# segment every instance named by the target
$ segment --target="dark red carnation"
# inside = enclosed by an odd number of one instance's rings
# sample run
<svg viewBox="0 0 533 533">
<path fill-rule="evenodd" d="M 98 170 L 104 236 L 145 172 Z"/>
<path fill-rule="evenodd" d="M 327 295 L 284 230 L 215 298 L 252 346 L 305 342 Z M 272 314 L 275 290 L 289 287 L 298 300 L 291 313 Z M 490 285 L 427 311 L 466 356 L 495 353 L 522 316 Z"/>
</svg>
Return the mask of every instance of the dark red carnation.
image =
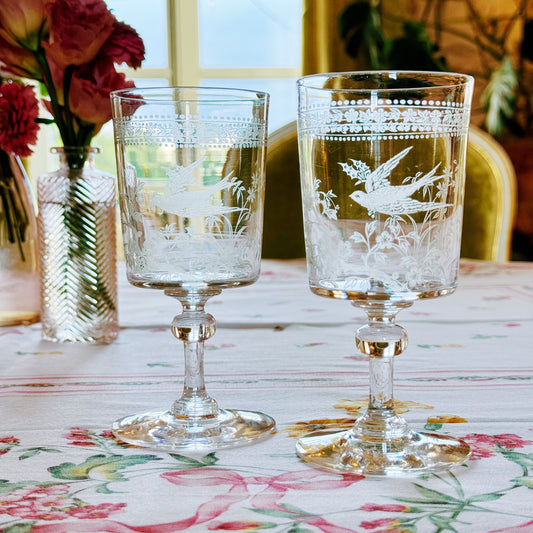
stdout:
<svg viewBox="0 0 533 533">
<path fill-rule="evenodd" d="M 115 21 L 113 32 L 102 47 L 101 54 L 108 56 L 114 62 L 118 64 L 124 63 L 133 68 L 140 67 L 145 55 L 145 49 L 143 41 L 136 31 L 130 26 L 121 22 Z"/>
<path fill-rule="evenodd" d="M 36 143 L 39 126 L 35 121 L 39 113 L 37 100 L 32 87 L 12 82 L 7 82 L 0 85 L 0 148 L 9 153 L 13 153 L 20 156 L 29 156 L 32 152 L 28 145 Z"/>
</svg>

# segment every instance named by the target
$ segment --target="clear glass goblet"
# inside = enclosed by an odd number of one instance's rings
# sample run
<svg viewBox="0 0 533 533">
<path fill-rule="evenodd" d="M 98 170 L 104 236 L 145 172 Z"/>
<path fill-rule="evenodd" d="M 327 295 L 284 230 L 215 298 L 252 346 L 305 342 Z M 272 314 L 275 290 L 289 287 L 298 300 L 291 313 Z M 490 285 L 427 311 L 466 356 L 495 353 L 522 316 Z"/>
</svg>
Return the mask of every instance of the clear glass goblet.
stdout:
<svg viewBox="0 0 533 533">
<path fill-rule="evenodd" d="M 397 313 L 420 299 L 437 297 L 452 293 L 456 286 L 459 262 L 464 184 L 464 169 L 473 79 L 461 74 L 421 72 L 355 72 L 308 76 L 299 80 L 299 108 L 298 127 L 307 261 L 310 289 L 320 296 L 347 300 L 367 313 L 368 323 L 356 332 L 356 346 L 370 358 L 368 409 L 348 431 L 323 431 L 305 436 L 298 441 L 297 452 L 302 459 L 321 468 L 368 475 L 397 476 L 443 470 L 467 461 L 470 451 L 468 444 L 451 437 L 414 432 L 395 410 L 393 395 L 393 359 L 407 347 L 407 332 L 395 322 Z"/>
<path fill-rule="evenodd" d="M 183 395 L 167 410 L 128 416 L 114 423 L 113 433 L 124 442 L 166 450 L 202 451 L 245 444 L 267 436 L 275 430 L 275 422 L 271 417 L 258 412 L 220 408 L 215 400 L 207 394 L 204 379 L 204 342 L 215 334 L 215 318 L 204 310 L 206 301 L 226 288 L 246 286 L 257 280 L 260 270 L 263 207 L 264 165 L 268 94 L 232 89 L 177 87 L 121 90 L 112 94 L 112 101 L 121 212 L 127 275 L 130 283 L 138 287 L 161 289 L 182 304 L 182 312 L 172 320 L 171 331 L 184 344 L 185 362 Z"/>
</svg>

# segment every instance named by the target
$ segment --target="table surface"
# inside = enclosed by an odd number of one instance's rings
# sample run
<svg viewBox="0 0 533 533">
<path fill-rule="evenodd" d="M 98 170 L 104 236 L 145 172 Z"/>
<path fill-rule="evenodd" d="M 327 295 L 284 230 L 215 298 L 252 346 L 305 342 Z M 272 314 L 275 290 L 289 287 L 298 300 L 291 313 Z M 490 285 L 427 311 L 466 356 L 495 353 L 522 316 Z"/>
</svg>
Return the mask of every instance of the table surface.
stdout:
<svg viewBox="0 0 533 533">
<path fill-rule="evenodd" d="M 63 345 L 40 341 L 40 326 L 0 328 L 0 532 L 83 532 L 266 531 L 285 533 L 386 531 L 533 532 L 533 263 L 462 263 L 459 289 L 449 297 L 419 302 L 399 314 L 398 321 L 407 329 L 411 345 L 395 362 L 395 393 L 397 405 L 415 429 L 429 428 L 466 439 L 474 450 L 470 462 L 450 473 L 407 479 L 379 479 L 320 472 L 299 461 L 294 452 L 296 437 L 312 429 L 341 424 L 347 428 L 365 404 L 368 391 L 367 360 L 355 350 L 354 331 L 364 320 L 363 313 L 348 303 L 315 296 L 308 290 L 304 262 L 264 261 L 260 281 L 249 287 L 227 290 L 207 303 L 207 310 L 217 318 L 217 333 L 206 345 L 206 377 L 208 389 L 222 407 L 261 410 L 277 419 L 277 433 L 261 443 L 192 457 L 127 446 L 113 440 L 109 430 L 113 421 L 127 414 L 168 407 L 182 390 L 182 346 L 168 331 L 173 316 L 179 312 L 179 304 L 160 292 L 130 287 L 119 270 L 119 307 L 121 330 L 118 341 L 108 346 Z"/>
</svg>

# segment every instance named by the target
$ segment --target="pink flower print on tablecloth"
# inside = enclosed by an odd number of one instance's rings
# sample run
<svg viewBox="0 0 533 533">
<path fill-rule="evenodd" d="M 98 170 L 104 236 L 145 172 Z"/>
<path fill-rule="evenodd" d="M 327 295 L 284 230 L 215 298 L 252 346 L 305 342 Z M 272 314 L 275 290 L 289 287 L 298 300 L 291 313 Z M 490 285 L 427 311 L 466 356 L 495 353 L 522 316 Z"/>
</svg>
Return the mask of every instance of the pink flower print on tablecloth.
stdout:
<svg viewBox="0 0 533 533">
<path fill-rule="evenodd" d="M 466 435 L 463 439 L 465 441 L 471 446 L 472 450 L 471 460 L 478 460 L 496 455 L 498 447 L 509 449 L 523 448 L 525 446 L 533 444 L 533 441 L 525 440 L 520 437 L 520 436 L 512 434 L 505 434 L 491 435 L 474 433 Z"/>
<path fill-rule="evenodd" d="M 53 521 L 62 520 L 73 517 L 84 518 L 107 518 L 113 513 L 120 511 L 125 507 L 126 503 L 89 505 L 80 500 L 70 496 L 70 486 L 65 484 L 55 484 L 53 485 L 34 485 L 16 489 L 7 494 L 0 494 L 0 514 L 4 514 L 21 519 Z"/>
<path fill-rule="evenodd" d="M 69 444 L 76 446 L 84 447 L 88 447 L 97 446 L 97 444 L 94 440 L 94 435 L 87 429 L 76 427 L 71 427 L 69 433 L 62 436 L 68 440 L 69 440 Z"/>
<path fill-rule="evenodd" d="M 206 523 L 219 517 L 234 504 L 248 500 L 253 509 L 261 510 L 261 515 L 267 515 L 272 511 L 272 516 L 281 511 L 287 516 L 293 512 L 295 522 L 314 526 L 325 533 L 354 533 L 354 530 L 348 529 L 334 525 L 322 517 L 284 506 L 280 500 L 289 490 L 333 490 L 347 487 L 364 478 L 364 476 L 347 474 L 334 476 L 323 472 L 307 470 L 287 473 L 272 477 L 260 476 L 254 476 L 244 477 L 236 472 L 211 468 L 204 468 L 165 473 L 160 476 L 175 485 L 192 487 L 225 485 L 230 487 L 224 494 L 218 495 L 200 506 L 197 510 L 192 524 Z M 263 491 L 251 496 L 248 486 L 264 486 Z M 225 522 L 214 522 L 209 525 L 208 530 L 220 530 Z M 241 521 L 228 522 L 233 527 Z"/>
<path fill-rule="evenodd" d="M 392 518 L 382 518 L 377 520 L 361 522 L 360 527 L 366 530 L 375 530 L 378 528 L 383 528 L 373 533 L 378 533 L 382 532 L 393 533 L 402 531 L 395 526 L 401 525 L 399 521 Z"/>
<path fill-rule="evenodd" d="M 533 533 L 533 520 L 518 526 L 513 526 L 506 528 L 491 531 L 488 533 Z"/>
<path fill-rule="evenodd" d="M 377 511 L 388 512 L 409 512 L 410 508 L 404 505 L 396 504 L 383 504 L 367 503 L 360 507 L 361 511 L 373 512 Z"/>
<path fill-rule="evenodd" d="M 86 428 L 76 427 L 72 427 L 67 434 L 64 434 L 63 437 L 68 440 L 70 445 L 82 447 L 100 447 L 103 445 L 107 445 L 118 446 L 122 448 L 136 448 L 136 446 L 118 441 L 110 430 L 105 430 L 97 434 L 97 433 Z"/>
<path fill-rule="evenodd" d="M 19 445 L 20 443 L 19 439 L 18 439 L 13 436 L 6 436 L 8 437 L 4 437 L 0 438 L 0 456 L 5 454 L 9 452 L 12 448 Z"/>
</svg>

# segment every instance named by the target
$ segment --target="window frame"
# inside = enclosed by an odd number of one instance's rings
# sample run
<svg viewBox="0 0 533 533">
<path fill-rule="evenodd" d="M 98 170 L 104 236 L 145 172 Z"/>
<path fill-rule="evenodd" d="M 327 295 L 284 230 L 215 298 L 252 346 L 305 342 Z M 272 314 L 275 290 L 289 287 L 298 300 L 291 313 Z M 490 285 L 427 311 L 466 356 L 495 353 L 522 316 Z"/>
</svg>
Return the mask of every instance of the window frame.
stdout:
<svg viewBox="0 0 533 533">
<path fill-rule="evenodd" d="M 118 67 L 117 70 L 124 73 L 128 79 L 136 80 L 147 79 L 165 79 L 169 86 L 183 85 L 188 86 L 198 86 L 207 84 L 209 79 L 263 79 L 267 78 L 278 79 L 296 79 L 301 76 L 302 68 L 281 67 L 277 68 L 268 67 L 252 68 L 201 68 L 199 58 L 198 0 L 166 0 L 167 28 L 167 65 L 163 68 L 152 68 L 142 67 L 136 70 L 125 67 Z M 43 127 L 40 131 L 38 144 L 32 156 L 27 162 L 29 175 L 36 176 L 42 173 L 44 169 L 49 169 L 55 162 L 50 155 L 50 148 L 55 144 L 56 133 L 53 128 Z"/>
</svg>

